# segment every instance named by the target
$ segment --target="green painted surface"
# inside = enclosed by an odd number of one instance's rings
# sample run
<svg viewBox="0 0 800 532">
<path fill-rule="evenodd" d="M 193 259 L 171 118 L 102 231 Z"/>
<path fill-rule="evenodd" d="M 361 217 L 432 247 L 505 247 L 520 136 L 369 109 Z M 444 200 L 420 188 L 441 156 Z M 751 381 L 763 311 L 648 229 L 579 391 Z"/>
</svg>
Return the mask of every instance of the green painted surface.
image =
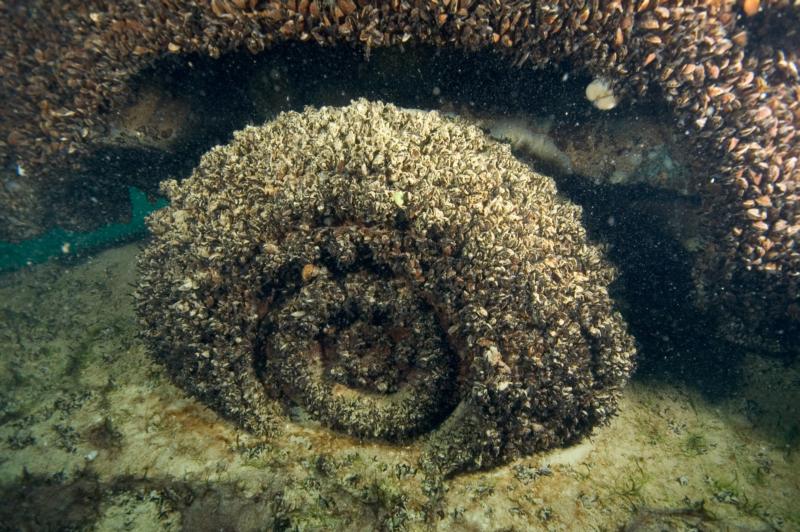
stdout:
<svg viewBox="0 0 800 532">
<path fill-rule="evenodd" d="M 144 220 L 148 214 L 167 205 L 166 200 L 148 201 L 146 194 L 131 186 L 129 190 L 132 207 L 131 221 L 126 224 L 111 224 L 90 232 L 79 232 L 55 229 L 37 238 L 14 244 L 0 241 L 0 272 L 10 271 L 66 255 L 78 255 L 144 236 L 148 232 Z"/>
</svg>

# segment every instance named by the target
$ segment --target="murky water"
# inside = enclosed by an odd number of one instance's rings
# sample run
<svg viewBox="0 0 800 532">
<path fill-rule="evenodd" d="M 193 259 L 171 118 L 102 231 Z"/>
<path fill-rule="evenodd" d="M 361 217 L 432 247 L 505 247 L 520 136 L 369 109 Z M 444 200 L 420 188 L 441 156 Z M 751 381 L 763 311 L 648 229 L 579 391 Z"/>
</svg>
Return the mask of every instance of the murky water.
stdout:
<svg viewBox="0 0 800 532">
<path fill-rule="evenodd" d="M 124 182 L 135 202 L 131 219 L 91 231 L 59 230 L 23 242 L 0 245 L 0 530 L 261 530 L 268 529 L 615 530 L 800 530 L 800 359 L 787 349 L 792 339 L 741 341 L 741 330 L 699 303 L 694 268 L 710 238 L 698 189 L 698 157 L 658 96 L 621 101 L 615 109 L 601 112 L 586 99 L 585 88 L 593 79 L 562 64 L 541 71 L 515 70 L 497 56 L 420 48 L 373 51 L 368 62 L 360 51 L 289 44 L 259 55 L 230 54 L 217 59 L 164 60 L 140 76 L 138 95 L 122 113 L 103 147 L 90 155 L 84 171 L 102 175 L 95 183 Z M 307 106 L 342 106 L 359 97 L 460 119 L 511 148 L 516 159 L 553 179 L 560 199 L 579 205 L 587 237 L 618 272 L 608 294 L 637 343 L 636 370 L 620 396 L 617 414 L 571 444 L 441 476 L 425 468 L 426 433 L 397 442 L 351 435 L 321 423 L 313 408 L 298 403 L 285 388 L 270 391 L 269 400 L 279 407 L 276 425 L 266 435 L 243 427 L 212 396 L 186 392 L 143 339 L 132 293 L 139 282 L 136 257 L 151 243 L 142 218 L 166 203 L 156 192 L 159 181 L 188 176 L 206 150 L 230 142 L 234 131 Z M 409 369 L 380 368 L 381 375 L 330 376 L 354 370 L 336 357 L 361 357 L 332 347 L 322 372 L 341 388 L 368 388 L 369 395 L 384 393 L 375 382 L 412 377 Z M 374 338 L 347 344 L 375 356 Z M 94 190 L 73 190 L 90 210 Z M 409 196 L 386 196 L 398 208 L 406 208 Z M 298 263 L 303 282 L 317 274 Z M 452 345 L 456 357 L 466 348 Z"/>
</svg>

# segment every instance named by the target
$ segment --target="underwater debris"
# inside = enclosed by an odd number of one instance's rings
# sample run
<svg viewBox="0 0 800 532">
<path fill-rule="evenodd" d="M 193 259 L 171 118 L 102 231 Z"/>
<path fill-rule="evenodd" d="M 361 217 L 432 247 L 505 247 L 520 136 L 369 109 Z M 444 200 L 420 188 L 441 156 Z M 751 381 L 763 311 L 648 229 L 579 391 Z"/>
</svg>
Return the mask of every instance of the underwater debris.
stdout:
<svg viewBox="0 0 800 532">
<path fill-rule="evenodd" d="M 109 2 L 89 7 L 73 0 L 0 4 L 7 31 L 0 33 L 0 48 L 8 51 L 0 60 L 0 91 L 7 104 L 0 112 L 0 158 L 4 168 L 25 168 L 27 176 L 0 177 L 0 238 L 16 241 L 36 236 L 54 225 L 82 230 L 118 219 L 126 202 L 125 183 L 99 175 L 63 171 L 86 162 L 83 156 L 103 148 L 118 111 L 131 103 L 136 76 L 165 58 L 189 62 L 198 55 L 215 58 L 245 49 L 255 55 L 286 41 L 360 46 L 367 54 L 376 47 L 426 44 L 468 50 L 492 50 L 509 57 L 509 64 L 542 67 L 568 60 L 577 70 L 609 80 L 615 93 L 623 97 L 656 89 L 668 103 L 681 131 L 689 135 L 693 154 L 702 170 L 691 186 L 704 192 L 704 221 L 713 242 L 698 256 L 695 274 L 700 304 L 711 311 L 729 314 L 740 326 L 727 337 L 757 345 L 766 339 L 791 350 L 800 329 L 797 300 L 800 293 L 800 204 L 797 192 L 800 150 L 797 134 L 798 58 L 796 31 L 800 10 L 788 0 L 711 2 L 707 0 L 666 5 L 651 1 L 594 3 L 560 1 L 538 2 L 366 2 L 281 1 L 257 2 Z M 74 191 L 89 184 L 104 207 L 72 209 Z"/>
<path fill-rule="evenodd" d="M 140 256 L 136 303 L 144 339 L 182 387 L 252 431 L 273 432 L 285 406 L 298 406 L 330 427 L 361 437 L 403 442 L 424 437 L 423 465 L 430 471 L 444 473 L 490 466 L 520 455 L 578 440 L 611 415 L 632 367 L 633 341 L 606 291 L 615 274 L 598 247 L 588 244 L 579 208 L 558 196 L 553 182 L 514 159 L 509 150 L 462 120 L 449 120 L 434 112 L 408 112 L 387 104 L 359 100 L 344 108 L 325 107 L 281 114 L 275 121 L 237 132 L 232 142 L 209 151 L 188 180 L 163 184 L 172 205 L 150 216 L 153 239 Z"/>
</svg>

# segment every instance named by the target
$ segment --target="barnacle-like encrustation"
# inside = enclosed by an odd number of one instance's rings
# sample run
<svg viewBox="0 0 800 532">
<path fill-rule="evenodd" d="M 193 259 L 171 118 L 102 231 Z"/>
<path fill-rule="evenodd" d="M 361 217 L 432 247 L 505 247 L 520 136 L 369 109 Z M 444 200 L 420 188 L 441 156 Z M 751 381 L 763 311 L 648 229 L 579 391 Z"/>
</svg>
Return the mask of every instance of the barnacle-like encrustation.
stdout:
<svg viewBox="0 0 800 532">
<path fill-rule="evenodd" d="M 559 196 L 552 180 L 534 172 L 474 126 L 430 112 L 402 110 L 390 105 L 359 100 L 344 108 L 323 108 L 281 114 L 274 122 L 238 131 L 233 141 L 208 152 L 189 179 L 164 184 L 172 205 L 150 217 L 153 239 L 141 255 L 137 307 L 144 334 L 153 352 L 165 362 L 177 382 L 208 404 L 252 430 L 270 431 L 285 406 L 298 406 L 327 426 L 356 436 L 402 442 L 423 438 L 423 465 L 445 473 L 494 464 L 519 455 L 576 440 L 611 414 L 632 366 L 633 342 L 606 291 L 614 275 L 598 247 L 589 243 L 580 220 L 580 209 Z"/>
</svg>

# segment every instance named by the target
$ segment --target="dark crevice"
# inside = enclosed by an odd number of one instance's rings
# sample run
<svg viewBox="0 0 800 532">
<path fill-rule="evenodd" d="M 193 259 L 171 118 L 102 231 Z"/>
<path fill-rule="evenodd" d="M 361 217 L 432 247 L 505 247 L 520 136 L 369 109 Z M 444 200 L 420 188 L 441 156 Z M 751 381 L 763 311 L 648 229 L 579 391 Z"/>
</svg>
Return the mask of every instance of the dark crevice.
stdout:
<svg viewBox="0 0 800 532">
<path fill-rule="evenodd" d="M 636 378 L 677 381 L 696 388 L 710 398 L 727 396 L 735 392 L 740 376 L 740 365 L 744 351 L 714 335 L 714 317 L 700 311 L 693 301 L 692 256 L 665 230 L 666 222 L 653 207 L 654 201 L 677 205 L 695 200 L 667 192 L 657 192 L 645 186 L 617 187 L 586 185 L 584 180 L 571 177 L 557 180 L 560 191 L 583 207 L 584 221 L 591 239 L 608 244 L 608 256 L 618 270 L 618 278 L 611 288 L 612 295 L 637 341 L 639 350 Z"/>
</svg>

